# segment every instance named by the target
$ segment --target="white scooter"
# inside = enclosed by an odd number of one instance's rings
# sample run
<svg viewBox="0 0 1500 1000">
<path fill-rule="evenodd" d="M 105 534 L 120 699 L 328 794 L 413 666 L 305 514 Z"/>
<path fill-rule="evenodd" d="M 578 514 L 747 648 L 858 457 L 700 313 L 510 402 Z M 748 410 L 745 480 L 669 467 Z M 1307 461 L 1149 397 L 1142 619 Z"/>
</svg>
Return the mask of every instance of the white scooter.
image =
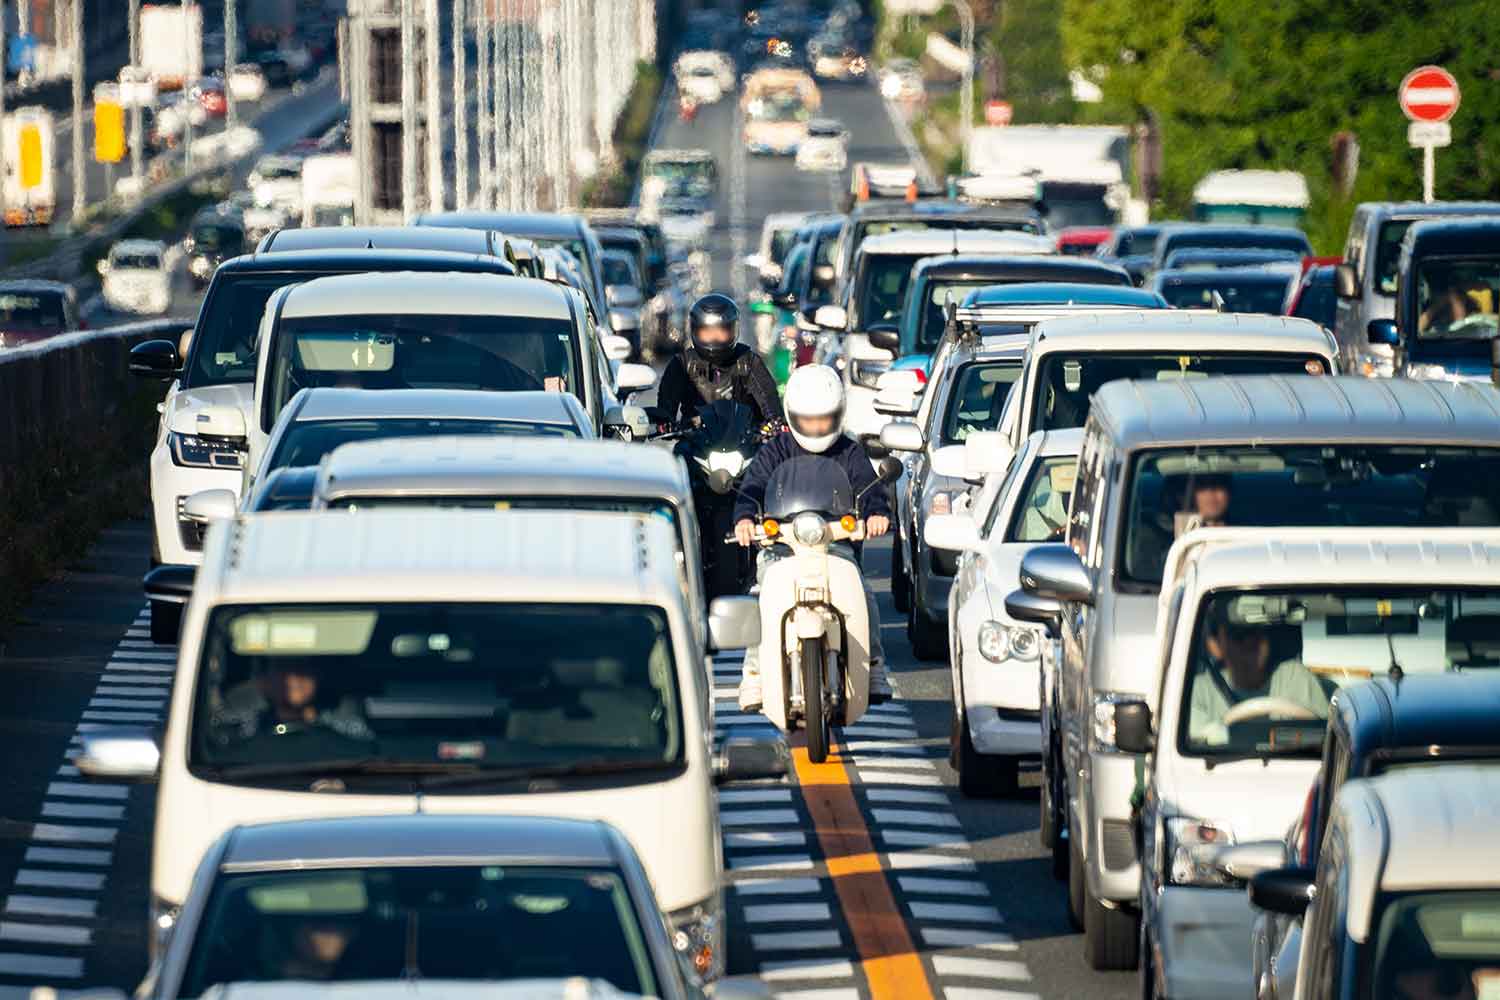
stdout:
<svg viewBox="0 0 1500 1000">
<path fill-rule="evenodd" d="M 816 764 L 826 761 L 833 728 L 854 724 L 869 706 L 870 627 L 860 567 L 849 559 L 829 554 L 833 542 L 862 542 L 865 532 L 858 501 L 841 466 L 820 457 L 800 457 L 780 465 L 767 487 L 763 518 L 753 536 L 762 547 L 789 546 L 792 554 L 769 563 L 760 584 L 760 669 L 764 715 L 781 730 L 791 732 L 799 723 L 806 727 L 809 759 Z M 900 472 L 894 461 L 881 465 L 879 480 L 868 489 L 882 488 Z"/>
</svg>

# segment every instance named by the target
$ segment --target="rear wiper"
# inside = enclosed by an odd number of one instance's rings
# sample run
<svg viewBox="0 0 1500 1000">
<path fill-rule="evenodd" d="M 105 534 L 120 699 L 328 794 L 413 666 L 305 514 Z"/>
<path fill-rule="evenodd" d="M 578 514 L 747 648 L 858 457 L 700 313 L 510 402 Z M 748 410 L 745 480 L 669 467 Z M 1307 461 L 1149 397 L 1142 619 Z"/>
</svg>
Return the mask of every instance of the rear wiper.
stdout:
<svg viewBox="0 0 1500 1000">
<path fill-rule="evenodd" d="M 586 760 L 550 765 L 525 765 L 509 767 L 477 768 L 462 772 L 422 778 L 420 783 L 422 791 L 512 781 L 614 774 L 674 769 L 679 766 L 677 762 L 661 760 L 622 760 L 611 758 L 591 758 Z"/>
</svg>

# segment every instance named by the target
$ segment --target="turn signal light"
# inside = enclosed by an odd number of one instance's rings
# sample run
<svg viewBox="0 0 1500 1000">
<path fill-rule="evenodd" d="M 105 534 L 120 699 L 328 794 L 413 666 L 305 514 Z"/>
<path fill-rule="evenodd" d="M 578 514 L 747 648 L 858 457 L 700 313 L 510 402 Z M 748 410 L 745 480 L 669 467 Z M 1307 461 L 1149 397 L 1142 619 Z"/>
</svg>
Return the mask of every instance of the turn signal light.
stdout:
<svg viewBox="0 0 1500 1000">
<path fill-rule="evenodd" d="M 854 515 L 846 514 L 840 518 L 840 524 L 843 529 L 848 532 L 853 532 L 857 526 L 858 522 Z"/>
<path fill-rule="evenodd" d="M 773 519 L 766 519 L 763 523 L 762 527 L 764 532 L 767 537 L 774 537 L 778 535 L 780 531 L 780 523 Z"/>
</svg>

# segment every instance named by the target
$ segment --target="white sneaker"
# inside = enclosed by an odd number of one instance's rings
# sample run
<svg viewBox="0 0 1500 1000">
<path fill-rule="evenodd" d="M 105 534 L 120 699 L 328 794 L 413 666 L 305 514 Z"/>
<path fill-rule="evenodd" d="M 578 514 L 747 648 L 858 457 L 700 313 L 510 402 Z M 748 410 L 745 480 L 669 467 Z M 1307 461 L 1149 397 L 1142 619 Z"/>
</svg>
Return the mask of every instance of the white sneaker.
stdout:
<svg viewBox="0 0 1500 1000">
<path fill-rule="evenodd" d="M 738 703 L 741 710 L 747 712 L 760 711 L 763 703 L 761 680 L 759 671 L 747 669 L 742 673 L 742 677 L 738 690 Z"/>
<path fill-rule="evenodd" d="M 873 660 L 870 665 L 869 686 L 869 703 L 873 705 L 886 703 L 892 699 L 893 692 L 885 665 L 884 660 Z M 759 690 L 758 677 L 757 678 L 757 695 Z"/>
</svg>

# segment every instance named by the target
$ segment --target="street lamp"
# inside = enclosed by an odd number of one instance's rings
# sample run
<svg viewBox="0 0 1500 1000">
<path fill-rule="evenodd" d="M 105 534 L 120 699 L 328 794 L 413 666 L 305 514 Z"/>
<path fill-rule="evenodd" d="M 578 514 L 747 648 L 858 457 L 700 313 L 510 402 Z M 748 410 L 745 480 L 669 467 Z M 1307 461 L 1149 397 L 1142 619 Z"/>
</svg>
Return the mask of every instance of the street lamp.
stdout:
<svg viewBox="0 0 1500 1000">
<path fill-rule="evenodd" d="M 963 171 L 967 174 L 969 149 L 973 124 L 973 83 L 975 56 L 975 25 L 973 13 L 968 0 L 950 0 L 961 19 L 961 45 L 967 55 L 963 73 L 960 98 L 961 132 L 961 163 Z"/>
</svg>

